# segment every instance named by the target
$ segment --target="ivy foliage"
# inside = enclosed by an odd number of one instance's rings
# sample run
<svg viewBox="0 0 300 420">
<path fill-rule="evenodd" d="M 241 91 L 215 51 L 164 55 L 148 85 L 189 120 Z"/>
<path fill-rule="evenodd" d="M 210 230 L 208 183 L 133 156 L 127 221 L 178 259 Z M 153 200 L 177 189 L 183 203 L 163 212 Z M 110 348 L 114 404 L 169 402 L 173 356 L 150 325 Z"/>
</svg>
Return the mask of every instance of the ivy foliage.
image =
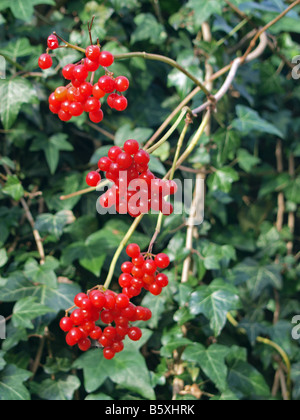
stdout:
<svg viewBox="0 0 300 420">
<path fill-rule="evenodd" d="M 143 328 L 144 335 L 141 343 L 127 343 L 126 350 L 112 361 L 105 361 L 97 348 L 83 354 L 67 347 L 57 324 L 65 309 L 72 305 L 74 294 L 104 282 L 114 253 L 132 223 L 128 216 L 100 216 L 96 211 L 97 192 L 61 200 L 61 196 L 86 188 L 85 175 L 113 143 L 119 145 L 130 137 L 145 143 L 175 108 L 194 88 L 193 82 L 180 72 L 164 63 L 135 58 L 116 61 L 111 70 L 130 79 L 129 108 L 121 115 L 106 109 L 101 132 L 83 118 L 64 125 L 48 110 L 47 97 L 61 82 L 61 67 L 80 58 L 77 51 L 61 49 L 55 53 L 55 68 L 40 73 L 36 60 L 44 50 L 47 36 L 53 31 L 81 46 L 89 45 L 87 22 L 95 15 L 92 33 L 106 49 L 116 54 L 138 51 L 160 54 L 171 57 L 202 81 L 208 64 L 216 73 L 244 51 L 250 41 L 244 37 L 255 28 L 264 26 L 284 10 L 289 2 L 264 0 L 256 1 L 232 0 L 232 4 L 250 18 L 246 21 L 223 0 L 159 0 L 92 0 L 0 0 L 0 54 L 6 61 L 6 78 L 0 79 L 0 185 L 0 313 L 6 320 L 6 340 L 0 340 L 0 400 L 88 400 L 173 399 L 175 377 L 182 384 L 175 399 L 247 400 L 300 398 L 300 366 L 299 335 L 292 337 L 293 317 L 300 314 L 299 222 L 300 175 L 299 170 L 300 91 L 299 78 L 291 77 L 291 61 L 299 52 L 299 6 L 269 29 L 269 46 L 260 58 L 241 67 L 228 93 L 219 103 L 212 119 L 211 131 L 184 164 L 195 171 L 206 169 L 205 223 L 196 227 L 192 253 L 186 247 L 186 215 L 166 217 L 155 251 L 168 253 L 172 261 L 170 286 L 159 298 L 147 294 L 139 303 L 152 309 L 153 317 Z M 171 166 L 179 134 L 177 130 L 166 144 L 152 157 L 151 168 L 157 175 L 165 175 Z M 146 217 L 132 239 L 147 249 L 155 228 L 156 215 Z M 46 261 L 41 265 L 33 230 L 40 232 Z M 187 283 L 181 282 L 185 259 L 191 255 L 192 263 Z M 204 21 L 209 23 L 212 40 L 204 40 L 201 32 Z M 200 92 L 189 104 L 194 109 L 206 99 Z M 181 179 L 195 177 L 183 167 L 176 175 Z M 213 82 L 213 94 L 220 88 L 224 80 L 224 75 Z M 117 288 L 119 265 L 126 258 L 122 253 L 112 287 Z M 24 202 L 33 218 L 30 225 Z M 191 137 L 198 120 L 188 129 Z"/>
</svg>

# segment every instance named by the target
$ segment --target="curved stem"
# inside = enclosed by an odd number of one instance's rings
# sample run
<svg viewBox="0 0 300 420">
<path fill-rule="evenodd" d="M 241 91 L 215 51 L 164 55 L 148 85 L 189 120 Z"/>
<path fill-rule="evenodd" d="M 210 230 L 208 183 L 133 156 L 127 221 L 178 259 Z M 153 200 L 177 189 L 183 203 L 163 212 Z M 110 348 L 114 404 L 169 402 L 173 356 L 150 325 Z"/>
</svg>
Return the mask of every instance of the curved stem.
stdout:
<svg viewBox="0 0 300 420">
<path fill-rule="evenodd" d="M 145 214 L 143 214 L 138 217 L 137 217 L 133 223 L 125 236 L 122 240 L 112 260 L 109 271 L 106 281 L 104 285 L 104 289 L 108 289 L 111 283 L 114 273 L 117 262 L 123 250 L 140 223 L 144 215 Z"/>
<path fill-rule="evenodd" d="M 174 60 L 164 56 L 155 54 L 152 54 L 144 52 L 133 52 L 131 53 L 119 54 L 115 55 L 115 59 L 120 59 L 118 60 L 132 58 L 141 57 L 145 59 L 163 62 L 175 68 L 184 74 L 194 82 L 205 94 L 208 98 L 213 100 L 213 98 L 211 94 L 202 82 L 201 82 L 194 76 L 188 71 Z"/>
<path fill-rule="evenodd" d="M 176 121 L 167 133 L 163 136 L 161 140 L 159 141 L 153 146 L 149 148 L 147 148 L 147 145 L 148 143 L 145 145 L 144 150 L 148 152 L 150 154 L 154 152 L 156 150 L 170 138 L 170 137 L 175 131 L 185 116 L 188 111 L 188 108 L 185 107 L 181 112 L 177 120 Z"/>
</svg>

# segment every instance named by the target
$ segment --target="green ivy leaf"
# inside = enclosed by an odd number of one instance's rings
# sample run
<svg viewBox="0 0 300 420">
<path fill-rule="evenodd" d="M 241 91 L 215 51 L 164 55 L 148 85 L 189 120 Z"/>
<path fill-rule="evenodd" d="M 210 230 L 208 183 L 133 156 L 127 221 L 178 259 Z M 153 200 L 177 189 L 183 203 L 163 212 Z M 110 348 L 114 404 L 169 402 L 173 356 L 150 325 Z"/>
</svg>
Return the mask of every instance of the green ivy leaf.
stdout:
<svg viewBox="0 0 300 420">
<path fill-rule="evenodd" d="M 53 401 L 68 401 L 72 400 L 74 393 L 81 385 L 80 380 L 76 376 L 72 375 L 64 375 L 58 379 L 46 379 L 38 384 L 34 384 L 33 388 L 33 392 L 41 398 L 41 399 Z"/>
<path fill-rule="evenodd" d="M 22 104 L 35 102 L 37 98 L 37 94 L 31 84 L 26 79 L 22 78 L 13 78 L 15 79 L 0 80 L 0 95 L 1 99 L 0 104 L 0 110 L 1 120 L 5 129 L 7 130 L 10 129 L 15 122 L 20 111 Z"/>
<path fill-rule="evenodd" d="M 131 43 L 133 44 L 140 41 L 148 40 L 154 44 L 161 44 L 166 40 L 167 36 L 165 29 L 162 24 L 158 22 L 153 14 L 147 13 L 142 13 L 135 17 L 134 21 L 137 26 L 131 36 Z"/>
<path fill-rule="evenodd" d="M 231 348 L 216 344 L 211 345 L 207 350 L 203 345 L 196 343 L 185 349 L 182 356 L 183 360 L 197 363 L 208 377 L 210 378 L 220 391 L 225 391 L 227 387 L 227 375 L 228 371 L 227 367 L 225 363 L 225 359 L 229 352 Z"/>
<path fill-rule="evenodd" d="M 54 0 L 15 0 L 12 4 L 10 0 L 1 0 L 0 5 L 0 10 L 4 10 L 8 8 L 10 8 L 14 16 L 18 19 L 24 20 L 25 21 L 29 21 L 33 14 L 35 5 L 42 4 L 55 5 L 55 4 Z"/>
<path fill-rule="evenodd" d="M 21 183 L 16 175 L 9 175 L 8 174 L 6 183 L 3 189 L 2 188 L 3 193 L 10 196 L 13 200 L 18 201 L 24 196 L 24 190 Z"/>
<path fill-rule="evenodd" d="M 222 191 L 226 193 L 228 193 L 231 191 L 232 185 L 235 182 L 239 180 L 239 176 L 237 172 L 232 168 L 228 166 L 229 167 L 224 167 L 221 169 L 216 170 L 213 174 L 210 175 L 207 182 L 209 187 L 212 191 L 218 191 L 216 190 Z"/>
<path fill-rule="evenodd" d="M 29 259 L 26 263 L 24 267 L 24 273 L 27 278 L 32 282 L 36 284 L 43 284 L 51 288 L 57 288 L 57 279 L 56 275 L 54 271 L 51 267 L 50 261 L 48 256 L 45 264 L 41 265 L 34 259 Z"/>
<path fill-rule="evenodd" d="M 27 401 L 31 400 L 29 392 L 23 383 L 29 379 L 32 373 L 22 369 L 17 368 L 15 365 L 7 365 L 0 373 L 0 400 L 5 401 Z"/>
<path fill-rule="evenodd" d="M 74 213 L 70 210 L 62 210 L 55 214 L 45 213 L 38 216 L 36 220 L 35 227 L 38 231 L 42 232 L 46 232 L 50 234 L 56 236 L 54 237 L 59 238 L 63 233 L 64 228 L 75 221 Z"/>
<path fill-rule="evenodd" d="M 29 296 L 21 299 L 16 303 L 13 309 L 13 313 L 12 320 L 15 327 L 21 327 L 31 329 L 34 327 L 31 321 L 40 316 L 45 314 L 49 312 L 54 312 L 52 309 L 40 303 L 36 302 L 36 297 Z"/>
<path fill-rule="evenodd" d="M 233 287 L 218 279 L 216 279 L 208 286 L 201 286 L 197 291 L 192 294 L 190 301 L 190 312 L 195 315 L 202 314 L 210 321 L 210 325 L 216 337 L 220 334 L 226 323 L 227 316 L 228 312 L 239 308 L 239 300 L 238 291 Z"/>
<path fill-rule="evenodd" d="M 238 131 L 240 131 L 243 135 L 247 135 L 252 132 L 259 132 L 266 133 L 277 136 L 281 138 L 285 138 L 284 137 L 283 133 L 276 127 L 272 124 L 265 120 L 260 117 L 257 111 L 242 105 L 238 105 L 236 109 L 237 115 L 239 117 L 232 122 L 232 127 Z"/>
</svg>

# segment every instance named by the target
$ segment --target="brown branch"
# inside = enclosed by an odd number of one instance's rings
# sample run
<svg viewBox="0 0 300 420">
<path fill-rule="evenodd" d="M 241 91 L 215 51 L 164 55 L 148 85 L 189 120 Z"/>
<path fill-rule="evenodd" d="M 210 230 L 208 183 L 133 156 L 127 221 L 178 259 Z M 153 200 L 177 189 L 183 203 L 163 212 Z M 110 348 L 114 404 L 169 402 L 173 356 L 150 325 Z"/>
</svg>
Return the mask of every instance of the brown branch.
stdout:
<svg viewBox="0 0 300 420">
<path fill-rule="evenodd" d="M 285 208 L 285 204 L 284 193 L 279 191 L 277 200 L 278 202 L 277 219 L 276 223 L 276 227 L 279 232 L 282 231 L 284 220 Z M 277 171 L 279 173 L 283 173 L 284 169 L 283 162 L 283 158 L 282 141 L 279 139 L 277 142 L 276 149 Z"/>
</svg>

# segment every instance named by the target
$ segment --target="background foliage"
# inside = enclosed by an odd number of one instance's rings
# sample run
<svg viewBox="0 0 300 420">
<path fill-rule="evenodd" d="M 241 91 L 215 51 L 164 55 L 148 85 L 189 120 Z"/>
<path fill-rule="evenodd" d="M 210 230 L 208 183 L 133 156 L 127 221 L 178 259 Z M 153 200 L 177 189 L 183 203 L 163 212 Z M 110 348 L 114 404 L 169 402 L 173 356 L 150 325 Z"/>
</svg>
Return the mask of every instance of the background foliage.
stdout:
<svg viewBox="0 0 300 420">
<path fill-rule="evenodd" d="M 56 52 L 56 68 L 40 74 L 36 59 L 45 49 L 47 36 L 53 31 L 81 46 L 88 45 L 87 22 L 95 15 L 93 34 L 113 53 L 144 51 L 163 54 L 176 60 L 199 78 L 204 78 L 205 64 L 210 64 L 215 72 L 230 62 L 248 46 L 239 42 L 255 27 L 263 26 L 286 8 L 289 3 L 282 0 L 232 1 L 250 18 L 237 27 L 242 20 L 224 1 L 206 0 L 173 1 L 125 0 L 90 1 L 38 0 L 0 0 L 0 54 L 7 59 L 7 79 L 0 82 L 1 141 L 0 146 L 1 183 L 0 198 L 0 314 L 7 318 L 7 340 L 1 340 L 0 361 L 0 399 L 42 399 L 46 400 L 99 399 L 280 399 L 288 397 L 289 377 L 279 352 L 256 337 L 268 337 L 286 353 L 291 363 L 292 398 L 300 399 L 300 366 L 299 341 L 291 340 L 292 318 L 300 313 L 299 254 L 299 166 L 299 81 L 291 78 L 291 59 L 299 53 L 299 6 L 268 31 L 271 45 L 260 59 L 242 67 L 228 95 L 220 102 L 212 123 L 211 132 L 186 164 L 196 170 L 205 167 L 207 174 L 206 214 L 204 224 L 197 229 L 193 255 L 193 269 L 186 284 L 181 283 L 183 263 L 190 252 L 185 248 L 186 230 L 182 216 L 172 216 L 166 220 L 155 250 L 168 252 L 172 259 L 171 286 L 159 297 L 145 296 L 142 302 L 153 310 L 154 318 L 145 326 L 143 343 L 127 345 L 127 349 L 113 361 L 105 361 L 96 349 L 85 354 L 68 349 L 57 322 L 76 294 L 104 281 L 113 254 L 131 223 L 130 218 L 122 216 L 99 216 L 95 208 L 98 192 L 61 201 L 60 196 L 85 188 L 85 176 L 112 143 L 119 144 L 130 137 L 145 142 L 194 86 L 184 75 L 162 63 L 136 58 L 115 63 L 112 71 L 130 77 L 129 108 L 124 114 L 117 114 L 106 110 L 104 127 L 111 135 L 101 133 L 83 118 L 69 124 L 63 124 L 47 110 L 47 97 L 61 82 L 61 66 L 78 58 L 77 51 L 63 50 Z M 152 169 L 161 176 L 169 169 L 178 137 L 177 131 L 157 158 L 152 159 Z M 32 229 L 25 215 L 23 199 L 27 203 L 43 240 L 46 256 L 46 263 L 40 266 Z M 146 249 L 155 228 L 156 216 L 146 216 L 133 239 Z M 201 27 L 205 21 L 210 23 L 212 42 L 203 41 Z M 205 97 L 198 93 L 190 107 L 200 106 Z M 224 76 L 214 82 L 214 92 L 221 86 Z M 228 310 L 238 323 L 226 321 Z M 181 171 L 177 176 L 190 178 L 193 174 Z"/>
</svg>

